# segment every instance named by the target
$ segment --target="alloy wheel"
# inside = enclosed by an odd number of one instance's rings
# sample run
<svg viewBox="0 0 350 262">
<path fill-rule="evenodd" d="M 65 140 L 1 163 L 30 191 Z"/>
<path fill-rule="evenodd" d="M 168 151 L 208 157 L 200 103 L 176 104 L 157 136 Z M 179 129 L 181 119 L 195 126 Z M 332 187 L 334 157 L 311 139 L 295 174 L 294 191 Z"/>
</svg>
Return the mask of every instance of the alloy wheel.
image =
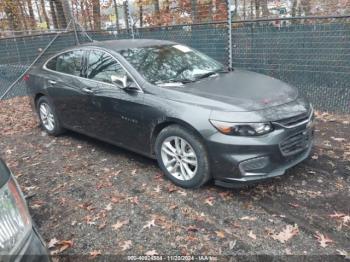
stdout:
<svg viewBox="0 0 350 262">
<path fill-rule="evenodd" d="M 196 175 L 198 164 L 197 156 L 191 145 L 184 139 L 180 137 L 176 136 L 172 136 L 165 139 L 162 144 L 161 149 L 161 156 L 163 163 L 165 167 L 171 175 L 180 180 L 187 181 L 192 179 Z"/>
<path fill-rule="evenodd" d="M 40 118 L 43 125 L 48 131 L 53 131 L 55 127 L 55 123 L 54 116 L 50 107 L 47 103 L 41 103 L 39 109 Z"/>
</svg>

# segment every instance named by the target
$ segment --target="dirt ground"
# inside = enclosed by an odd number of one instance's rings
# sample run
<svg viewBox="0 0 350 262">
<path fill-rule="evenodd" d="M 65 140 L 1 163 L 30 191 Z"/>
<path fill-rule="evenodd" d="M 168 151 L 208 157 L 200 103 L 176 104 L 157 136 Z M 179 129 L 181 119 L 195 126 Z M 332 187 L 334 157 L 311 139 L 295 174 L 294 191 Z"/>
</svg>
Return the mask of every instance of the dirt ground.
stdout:
<svg viewBox="0 0 350 262">
<path fill-rule="evenodd" d="M 34 220 L 53 254 L 85 255 L 92 257 L 109 254 L 130 255 L 265 255 L 284 260 L 290 255 L 302 255 L 306 258 L 318 258 L 322 255 L 332 261 L 341 260 L 350 257 L 350 116 L 340 116 L 317 112 L 316 142 L 310 159 L 288 171 L 286 175 L 258 185 L 240 189 L 225 189 L 210 184 L 198 190 L 186 190 L 175 186 L 164 177 L 155 161 L 127 151 L 72 132 L 56 138 L 47 135 L 40 129 L 25 97 L 0 102 L 0 156 L 6 160 L 28 198 L 29 207 Z"/>
</svg>

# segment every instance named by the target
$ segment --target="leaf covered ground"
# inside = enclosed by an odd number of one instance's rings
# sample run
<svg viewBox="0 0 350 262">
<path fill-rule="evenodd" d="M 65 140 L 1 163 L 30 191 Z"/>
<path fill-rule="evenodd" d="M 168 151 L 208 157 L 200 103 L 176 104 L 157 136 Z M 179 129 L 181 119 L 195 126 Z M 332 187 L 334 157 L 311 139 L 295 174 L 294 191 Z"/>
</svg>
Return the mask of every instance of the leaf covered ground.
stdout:
<svg viewBox="0 0 350 262">
<path fill-rule="evenodd" d="M 186 190 L 175 186 L 165 178 L 154 161 L 111 145 L 71 132 L 57 138 L 46 135 L 40 128 L 26 98 L 17 98 L 0 102 L 0 156 L 6 160 L 27 196 L 31 213 L 52 254 L 84 255 L 95 257 L 107 254 L 154 255 L 233 255 L 305 255 L 309 256 L 332 255 L 332 261 L 340 260 L 350 256 L 350 127 L 349 117 L 317 112 L 316 143 L 310 159 L 288 171 L 286 175 L 258 185 L 240 189 L 224 189 L 210 184 L 198 190 Z"/>
</svg>

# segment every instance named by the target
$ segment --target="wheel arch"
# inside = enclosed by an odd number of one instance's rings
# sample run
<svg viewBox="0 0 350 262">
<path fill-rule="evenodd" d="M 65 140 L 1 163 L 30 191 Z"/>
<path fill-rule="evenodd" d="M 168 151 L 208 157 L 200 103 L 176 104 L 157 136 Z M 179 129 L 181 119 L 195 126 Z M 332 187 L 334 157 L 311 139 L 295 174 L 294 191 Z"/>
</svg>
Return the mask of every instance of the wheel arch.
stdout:
<svg viewBox="0 0 350 262">
<path fill-rule="evenodd" d="M 34 105 L 36 109 L 37 107 L 37 103 L 40 98 L 44 96 L 45 96 L 47 95 L 42 92 L 38 92 L 40 93 L 35 94 L 34 99 Z"/>
<path fill-rule="evenodd" d="M 204 139 L 201 133 L 197 130 L 190 124 L 182 120 L 175 118 L 168 118 L 163 121 L 158 123 L 157 123 L 153 129 L 151 139 L 151 153 L 153 157 L 155 154 L 155 144 L 157 137 L 162 130 L 167 127 L 171 125 L 178 125 L 184 128 L 185 128 L 195 134 L 199 139 L 203 141 Z"/>
</svg>

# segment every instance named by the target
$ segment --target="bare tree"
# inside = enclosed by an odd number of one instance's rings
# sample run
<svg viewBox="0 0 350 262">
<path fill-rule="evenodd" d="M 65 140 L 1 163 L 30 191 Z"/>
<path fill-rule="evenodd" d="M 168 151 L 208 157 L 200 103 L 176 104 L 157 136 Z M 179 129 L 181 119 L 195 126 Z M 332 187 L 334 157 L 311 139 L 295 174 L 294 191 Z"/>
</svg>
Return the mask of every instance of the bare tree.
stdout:
<svg viewBox="0 0 350 262">
<path fill-rule="evenodd" d="M 50 29 L 50 24 L 46 9 L 45 2 L 44 0 L 40 0 L 41 10 L 44 17 L 45 22 L 47 26 L 47 29 Z"/>
<path fill-rule="evenodd" d="M 34 29 L 36 28 L 36 23 L 33 9 L 33 5 L 32 0 L 27 0 L 28 12 L 29 10 L 30 24 L 31 28 Z"/>
<path fill-rule="evenodd" d="M 92 0 L 92 6 L 93 18 L 94 30 L 100 30 L 101 28 L 101 20 L 100 5 L 100 1 L 98 0 Z"/>
<path fill-rule="evenodd" d="M 67 27 L 67 23 L 66 14 L 65 14 L 63 6 L 61 0 L 56 0 L 54 1 L 57 13 L 57 17 L 58 23 L 60 28 L 63 29 Z"/>
<path fill-rule="evenodd" d="M 58 29 L 59 28 L 58 24 L 57 15 L 55 7 L 55 3 L 53 2 L 56 0 L 49 0 L 50 8 L 51 15 L 53 23 L 54 29 Z"/>
<path fill-rule="evenodd" d="M 115 13 L 116 21 L 116 30 L 118 33 L 120 29 L 119 20 L 118 8 L 116 0 L 113 0 Z"/>
<path fill-rule="evenodd" d="M 14 1 L 10 0 L 4 0 L 3 5 L 4 3 L 4 11 L 6 15 L 8 22 L 9 28 L 12 30 L 20 30 L 21 28 L 21 24 L 19 20 L 19 12 L 18 5 L 16 5 Z"/>
</svg>

